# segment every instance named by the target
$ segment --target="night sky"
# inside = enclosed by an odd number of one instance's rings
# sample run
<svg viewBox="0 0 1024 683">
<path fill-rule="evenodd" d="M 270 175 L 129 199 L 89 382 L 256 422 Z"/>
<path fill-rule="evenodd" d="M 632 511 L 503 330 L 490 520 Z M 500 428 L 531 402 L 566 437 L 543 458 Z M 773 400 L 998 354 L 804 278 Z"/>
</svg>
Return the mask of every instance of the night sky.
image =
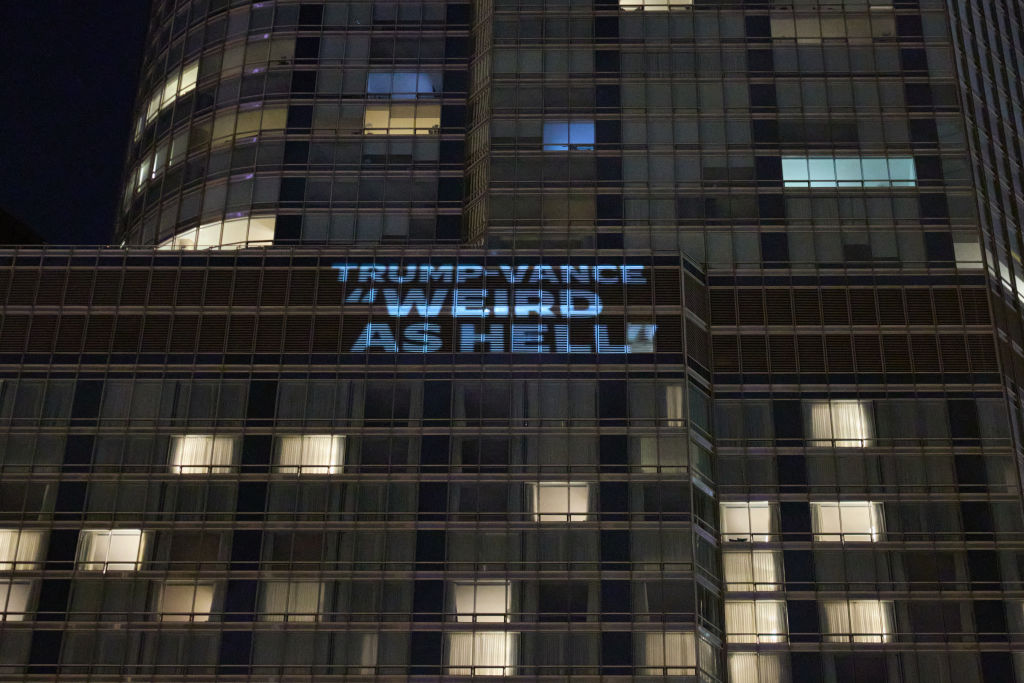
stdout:
<svg viewBox="0 0 1024 683">
<path fill-rule="evenodd" d="M 111 244 L 136 87 L 147 24 L 149 0 L 117 0 L 113 2 L 70 0 L 0 0 L 0 141 L 0 207 L 21 219 L 51 244 Z"/>
</svg>

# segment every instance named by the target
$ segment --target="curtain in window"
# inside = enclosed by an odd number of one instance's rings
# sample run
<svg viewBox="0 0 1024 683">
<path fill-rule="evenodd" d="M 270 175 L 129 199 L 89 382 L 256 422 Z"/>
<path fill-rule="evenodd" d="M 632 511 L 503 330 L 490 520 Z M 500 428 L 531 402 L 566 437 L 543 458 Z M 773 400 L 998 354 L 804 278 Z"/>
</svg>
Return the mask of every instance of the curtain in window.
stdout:
<svg viewBox="0 0 1024 683">
<path fill-rule="evenodd" d="M 333 435 L 301 435 L 280 437 L 278 441 L 278 472 L 296 474 L 336 474 L 341 472 L 344 463 L 345 447 L 345 437 Z"/>
<path fill-rule="evenodd" d="M 23 570 L 37 569 L 36 564 L 42 561 L 44 532 L 23 530 L 0 529 L 0 571 Z"/>
<path fill-rule="evenodd" d="M 31 589 L 31 583 L 26 581 L 0 580 L 0 621 L 24 621 Z"/>
<path fill-rule="evenodd" d="M 821 602 L 825 624 L 826 642 L 855 642 L 878 643 L 890 642 L 893 631 L 893 603 L 876 600 L 829 600 Z"/>
<path fill-rule="evenodd" d="M 764 550 L 755 550 L 751 552 L 726 550 L 723 554 L 723 569 L 728 591 L 767 591 L 782 590 L 782 555 L 780 551 Z"/>
<path fill-rule="evenodd" d="M 721 503 L 721 531 L 724 539 L 728 542 L 769 542 L 776 530 L 774 517 L 769 503 Z"/>
<path fill-rule="evenodd" d="M 834 503 L 816 502 L 811 504 L 812 512 L 812 526 L 815 542 L 876 542 L 882 539 L 884 532 L 884 517 L 882 504 L 862 501 L 844 501 Z"/>
<path fill-rule="evenodd" d="M 320 613 L 325 586 L 320 582 L 304 581 L 295 582 L 271 581 L 264 584 L 263 589 L 262 618 L 267 621 L 316 621 Z"/>
<path fill-rule="evenodd" d="M 776 643 L 785 642 L 788 631 L 785 601 L 758 600 L 756 601 L 726 601 L 725 610 L 727 637 L 728 642 L 741 643 Z"/>
<path fill-rule="evenodd" d="M 449 675 L 504 676 L 513 675 L 516 656 L 517 634 L 502 632 L 482 632 L 478 633 L 448 633 L 448 657 L 447 662 Z"/>
<path fill-rule="evenodd" d="M 638 672 L 642 675 L 667 675 L 671 676 L 692 675 L 696 666 L 696 643 L 695 634 L 688 632 L 655 632 L 637 634 L 639 638 L 639 654 L 640 666 Z"/>
<path fill-rule="evenodd" d="M 782 683 L 788 679 L 783 657 L 779 655 L 751 653 L 730 653 L 728 661 L 730 676 L 730 680 L 739 683 Z"/>
<path fill-rule="evenodd" d="M 470 622 L 503 623 L 508 621 L 508 616 L 511 606 L 511 590 L 508 582 L 481 582 L 477 583 L 457 583 L 454 588 L 455 610 L 458 622 Z"/>
<path fill-rule="evenodd" d="M 685 412 L 684 391 L 683 385 L 667 385 L 662 387 L 664 394 L 664 413 L 662 417 L 666 420 L 665 426 L 675 428 L 679 428 L 684 427 Z"/>
<path fill-rule="evenodd" d="M 843 447 L 863 447 L 871 445 L 875 435 L 870 401 L 850 400 L 832 400 L 830 401 L 812 401 L 805 409 L 810 435 L 811 445 Z"/>
<path fill-rule="evenodd" d="M 191 583 L 165 583 L 162 587 L 160 599 L 160 617 L 161 621 L 188 622 L 207 622 L 212 608 L 214 593 L 214 585 L 210 583 L 195 584 Z"/>
<path fill-rule="evenodd" d="M 234 462 L 235 437 L 203 435 L 186 435 L 172 437 L 171 472 L 175 474 L 196 474 L 229 473 Z"/>
<path fill-rule="evenodd" d="M 544 522 L 587 521 L 589 506 L 589 484 L 583 483 L 567 483 L 544 482 L 531 484 L 532 505 L 535 521 Z"/>
<path fill-rule="evenodd" d="M 87 571 L 136 571 L 140 569 L 145 558 L 146 546 L 149 534 L 141 530 L 129 529 L 118 529 L 109 531 L 89 530 L 81 531 L 78 559 L 78 568 Z"/>
</svg>

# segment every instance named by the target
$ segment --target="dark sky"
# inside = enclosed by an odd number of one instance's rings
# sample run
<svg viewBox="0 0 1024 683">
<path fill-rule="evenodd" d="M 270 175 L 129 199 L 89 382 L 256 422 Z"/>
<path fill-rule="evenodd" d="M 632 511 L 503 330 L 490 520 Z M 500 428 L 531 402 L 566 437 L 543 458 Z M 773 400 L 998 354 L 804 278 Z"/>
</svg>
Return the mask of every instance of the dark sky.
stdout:
<svg viewBox="0 0 1024 683">
<path fill-rule="evenodd" d="M 0 207 L 21 219 L 52 244 L 111 243 L 136 86 L 147 25 L 149 0 L 0 0 Z"/>
</svg>

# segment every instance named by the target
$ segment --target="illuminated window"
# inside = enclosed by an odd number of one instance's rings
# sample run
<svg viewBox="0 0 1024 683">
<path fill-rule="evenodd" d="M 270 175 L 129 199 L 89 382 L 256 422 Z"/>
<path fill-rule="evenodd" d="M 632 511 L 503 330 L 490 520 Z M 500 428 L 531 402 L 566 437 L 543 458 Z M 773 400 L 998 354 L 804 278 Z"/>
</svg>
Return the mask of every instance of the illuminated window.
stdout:
<svg viewBox="0 0 1024 683">
<path fill-rule="evenodd" d="M 789 680 L 789 673 L 785 664 L 785 657 L 776 654 L 736 652 L 728 654 L 728 664 L 730 675 L 729 680 L 739 683 L 782 683 Z"/>
<path fill-rule="evenodd" d="M 690 8 L 693 4 L 693 0 L 619 0 L 619 5 L 621 9 L 628 11 L 640 10 L 649 11 L 666 11 L 684 8 Z"/>
<path fill-rule="evenodd" d="M 148 102 L 146 116 L 146 123 L 151 122 L 161 110 L 171 105 L 174 101 L 195 89 L 197 84 L 199 68 L 198 61 L 187 65 L 182 69 L 176 70 L 165 80 L 161 88 L 157 90 Z"/>
<path fill-rule="evenodd" d="M 304 475 L 323 475 L 340 473 L 344 464 L 345 446 L 345 437 L 333 435 L 298 435 L 279 437 L 277 441 L 277 472 Z"/>
<path fill-rule="evenodd" d="M 769 600 L 726 600 L 725 607 L 727 641 L 733 643 L 779 643 L 786 642 L 788 631 L 786 605 L 785 601 Z"/>
<path fill-rule="evenodd" d="M 595 142 L 595 125 L 593 121 L 549 121 L 544 123 L 543 130 L 543 149 L 547 151 L 588 150 L 593 150 Z"/>
<path fill-rule="evenodd" d="M 0 571 L 16 571 L 36 569 L 38 564 L 42 561 L 45 550 L 43 546 L 45 535 L 43 531 L 37 531 L 6 529 L 0 529 Z"/>
<path fill-rule="evenodd" d="M 812 44 L 831 39 L 842 39 L 854 42 L 869 42 L 877 38 L 890 38 L 896 36 L 895 16 L 891 11 L 864 13 L 859 15 L 855 13 L 828 12 L 810 13 L 773 12 L 771 18 L 771 34 L 774 39 L 796 39 L 798 43 Z"/>
<path fill-rule="evenodd" d="M 696 664 L 696 638 L 692 632 L 653 632 L 636 634 L 638 641 L 637 653 L 639 661 L 637 673 L 642 675 L 663 676 L 675 676 L 694 675 Z"/>
<path fill-rule="evenodd" d="M 364 114 L 364 133 L 368 135 L 414 135 L 435 134 L 440 131 L 441 104 L 419 102 L 413 103 L 393 102 L 384 104 L 367 104 Z"/>
<path fill-rule="evenodd" d="M 86 571 L 139 571 L 145 559 L 149 533 L 136 529 L 116 529 L 114 530 L 85 530 L 80 533 L 77 568 Z"/>
<path fill-rule="evenodd" d="M 310 581 L 268 581 L 262 585 L 261 619 L 268 621 L 310 622 L 318 620 L 324 599 L 324 583 Z"/>
<path fill-rule="evenodd" d="M 882 504 L 863 501 L 845 501 L 841 502 L 811 502 L 812 524 L 815 540 L 821 542 L 875 542 L 882 539 L 884 532 L 884 517 Z"/>
<path fill-rule="evenodd" d="M 515 665 L 518 634 L 503 632 L 457 632 L 447 634 L 447 675 L 510 676 L 515 674 Z"/>
<path fill-rule="evenodd" d="M 256 102 L 220 111 L 215 115 L 212 136 L 212 145 L 216 147 L 228 145 L 241 138 L 256 137 L 260 132 L 283 131 L 286 127 L 288 110 L 286 105 L 260 103 Z"/>
<path fill-rule="evenodd" d="M 441 74 L 436 72 L 392 72 L 372 72 L 367 75 L 367 94 L 372 97 L 382 97 L 392 99 L 414 99 L 439 95 L 442 90 L 442 81 Z"/>
<path fill-rule="evenodd" d="M 28 610 L 28 604 L 32 588 L 32 583 L 27 581 L 0 580 L 0 621 L 24 621 Z"/>
<path fill-rule="evenodd" d="M 491 582 L 454 583 L 454 597 L 456 617 L 458 622 L 497 623 L 504 623 L 509 621 L 509 613 L 511 609 L 511 586 L 507 581 Z"/>
<path fill-rule="evenodd" d="M 808 428 L 810 445 L 844 447 L 864 447 L 872 445 L 875 434 L 871 402 L 858 400 L 822 400 L 804 402 L 805 422 Z"/>
<path fill-rule="evenodd" d="M 823 632 L 826 642 L 845 642 L 880 643 L 890 642 L 894 631 L 893 603 L 879 600 L 824 600 L 820 602 L 823 619 Z"/>
<path fill-rule="evenodd" d="M 581 483 L 542 482 L 530 484 L 532 491 L 532 508 L 536 522 L 547 522 L 586 521 L 588 517 L 590 484 Z"/>
<path fill-rule="evenodd" d="M 226 436 L 196 435 L 172 436 L 170 471 L 175 474 L 217 474 L 230 472 L 234 463 L 235 438 Z"/>
<path fill-rule="evenodd" d="M 768 502 L 733 503 L 721 503 L 721 531 L 723 539 L 727 542 L 770 542 L 777 531 L 775 517 L 771 506 Z"/>
<path fill-rule="evenodd" d="M 276 217 L 261 217 L 241 218 L 205 224 L 178 234 L 159 244 L 157 249 L 168 250 L 196 250 L 220 248 L 225 249 L 237 249 L 249 247 L 265 246 L 273 244 L 276 222 Z"/>
<path fill-rule="evenodd" d="M 888 187 L 913 187 L 917 185 L 916 167 L 913 157 L 783 157 L 782 162 L 783 177 L 785 187 L 824 188 L 846 187 L 857 188 Z"/>
<path fill-rule="evenodd" d="M 213 583 L 169 582 L 163 584 L 161 588 L 159 613 L 161 621 L 186 622 L 207 622 L 211 613 L 214 594 L 214 587 Z"/>
<path fill-rule="evenodd" d="M 783 560 L 781 551 L 771 550 L 735 550 L 725 549 L 723 553 L 723 572 L 726 590 L 750 592 L 782 590 Z"/>
</svg>

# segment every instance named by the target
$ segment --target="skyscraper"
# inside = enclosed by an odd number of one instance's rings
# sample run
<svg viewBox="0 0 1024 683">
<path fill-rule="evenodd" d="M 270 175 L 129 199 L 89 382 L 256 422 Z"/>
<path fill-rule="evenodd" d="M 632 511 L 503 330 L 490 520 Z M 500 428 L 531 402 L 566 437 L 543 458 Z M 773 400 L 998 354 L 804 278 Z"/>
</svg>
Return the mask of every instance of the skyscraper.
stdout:
<svg viewBox="0 0 1024 683">
<path fill-rule="evenodd" d="M 1020 10 L 1007 2 L 968 7 L 938 0 L 741 2 L 650 0 L 446 3 L 156 0 L 115 249 L 24 248 L 2 254 L 0 339 L 0 677 L 4 680 L 145 681 L 404 679 L 411 676 L 674 680 L 743 683 L 1001 683 L 1024 680 L 1024 525 L 1020 480 L 1019 126 Z"/>
</svg>

